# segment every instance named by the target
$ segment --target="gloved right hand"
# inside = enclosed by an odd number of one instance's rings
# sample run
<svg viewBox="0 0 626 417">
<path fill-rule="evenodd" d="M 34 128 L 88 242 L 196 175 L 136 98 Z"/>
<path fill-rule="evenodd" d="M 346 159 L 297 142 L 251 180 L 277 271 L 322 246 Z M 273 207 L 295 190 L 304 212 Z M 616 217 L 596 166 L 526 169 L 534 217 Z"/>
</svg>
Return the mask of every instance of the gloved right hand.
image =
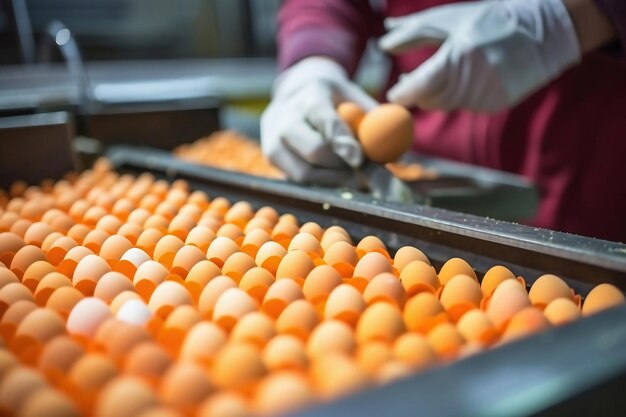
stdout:
<svg viewBox="0 0 626 417">
<path fill-rule="evenodd" d="M 274 84 L 272 100 L 261 117 L 261 142 L 263 153 L 293 181 L 331 185 L 339 183 L 345 178 L 351 175 L 351 168 L 357 168 L 364 161 L 360 145 L 347 126 L 339 117 L 335 109 L 338 104 L 344 101 L 350 101 L 360 105 L 366 112 L 379 104 L 348 78 L 346 71 L 337 63 L 325 57 L 308 57 L 281 73 Z"/>
</svg>

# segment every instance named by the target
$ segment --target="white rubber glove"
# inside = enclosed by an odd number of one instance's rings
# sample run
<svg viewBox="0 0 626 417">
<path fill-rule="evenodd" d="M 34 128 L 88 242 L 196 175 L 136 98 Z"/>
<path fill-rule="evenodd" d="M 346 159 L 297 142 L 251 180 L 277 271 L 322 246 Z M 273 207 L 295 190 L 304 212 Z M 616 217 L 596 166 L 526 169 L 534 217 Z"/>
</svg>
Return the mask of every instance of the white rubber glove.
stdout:
<svg viewBox="0 0 626 417">
<path fill-rule="evenodd" d="M 581 53 L 575 30 L 569 15 L 561 0 L 486 0 L 440 6 L 403 17 L 386 19 L 385 24 L 389 32 L 380 39 L 379 44 L 382 49 L 391 53 L 400 53 L 413 48 L 426 45 L 442 45 L 434 55 L 412 72 L 401 77 L 398 83 L 389 90 L 387 97 L 389 101 L 408 106 L 415 105 L 425 109 L 451 110 L 461 108 L 477 111 L 491 112 L 507 108 L 517 103 L 557 77 L 568 68 L 580 61 Z"/>
<path fill-rule="evenodd" d="M 332 60 L 320 57 L 310 57 L 302 60 L 286 70 L 278 77 L 274 85 L 272 101 L 261 116 L 261 143 L 264 154 L 294 181 L 327 184 L 336 184 L 351 174 L 351 168 L 357 168 L 363 161 L 363 155 L 359 144 L 346 124 L 341 121 L 335 109 L 340 102 L 347 101 L 355 102 L 367 111 L 379 104 L 348 78 L 345 70 Z"/>
</svg>

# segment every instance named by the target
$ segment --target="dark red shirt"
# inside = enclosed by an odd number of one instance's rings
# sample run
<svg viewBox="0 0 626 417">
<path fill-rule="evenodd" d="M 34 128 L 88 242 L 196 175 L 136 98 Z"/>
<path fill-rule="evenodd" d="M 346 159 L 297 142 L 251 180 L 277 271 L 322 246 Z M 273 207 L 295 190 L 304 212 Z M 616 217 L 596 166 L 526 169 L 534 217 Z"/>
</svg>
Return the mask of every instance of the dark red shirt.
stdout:
<svg viewBox="0 0 626 417">
<path fill-rule="evenodd" d="M 626 64 L 617 44 L 613 51 L 597 51 L 585 55 L 581 63 L 515 107 L 495 114 L 476 114 L 468 111 L 438 112 L 414 110 L 415 132 L 414 151 L 520 174 L 534 181 L 540 189 L 541 199 L 538 215 L 525 223 L 541 227 L 612 240 L 626 242 Z M 282 69 L 309 55 L 324 55 L 333 58 L 350 72 L 354 72 L 368 40 L 384 33 L 383 19 L 388 16 L 401 16 L 434 6 L 454 2 L 442 0 L 389 0 L 382 10 L 374 11 L 367 0 L 286 0 L 279 15 L 279 64 Z M 392 57 L 392 69 L 387 86 L 393 85 L 400 74 L 412 71 L 434 52 L 422 49 Z M 626 39 L 626 2 L 622 0 L 595 0 L 618 28 L 623 46 Z"/>
</svg>

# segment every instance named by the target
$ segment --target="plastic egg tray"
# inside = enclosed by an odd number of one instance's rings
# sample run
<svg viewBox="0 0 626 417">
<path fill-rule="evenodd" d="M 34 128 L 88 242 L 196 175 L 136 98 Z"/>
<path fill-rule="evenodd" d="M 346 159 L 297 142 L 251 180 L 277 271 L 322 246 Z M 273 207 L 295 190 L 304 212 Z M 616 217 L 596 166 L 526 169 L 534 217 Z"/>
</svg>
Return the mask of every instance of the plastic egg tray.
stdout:
<svg viewBox="0 0 626 417">
<path fill-rule="evenodd" d="M 599 284 L 584 297 L 559 276 L 524 277 L 499 264 L 479 275 L 466 260 L 454 256 L 436 268 L 423 250 L 409 244 L 393 250 L 377 235 L 356 238 L 343 226 L 300 221 L 294 214 L 192 190 L 182 179 L 169 183 L 147 173 L 136 176 L 114 172 L 106 161 L 101 161 L 91 171 L 35 186 L 16 183 L 1 197 L 0 222 L 0 411 L 3 415 L 194 416 L 273 415 L 310 409 L 345 398 L 478 356 L 485 350 L 498 351 L 531 334 L 549 333 L 553 327 L 567 327 L 580 318 L 624 304 L 624 294 L 612 284 Z"/>
</svg>

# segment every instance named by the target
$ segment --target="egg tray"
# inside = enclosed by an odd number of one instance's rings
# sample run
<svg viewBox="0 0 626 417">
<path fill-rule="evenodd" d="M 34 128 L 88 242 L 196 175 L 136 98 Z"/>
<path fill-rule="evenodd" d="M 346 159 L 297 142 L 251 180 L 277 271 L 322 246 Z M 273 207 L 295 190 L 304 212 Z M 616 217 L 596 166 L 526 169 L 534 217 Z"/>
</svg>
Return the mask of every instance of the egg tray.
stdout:
<svg viewBox="0 0 626 417">
<path fill-rule="evenodd" d="M 578 293 L 586 295 L 593 286 L 608 281 L 626 292 L 626 245 L 534 228 L 430 207 L 373 200 L 370 196 L 349 190 L 309 187 L 191 164 L 174 158 L 168 153 L 128 147 L 112 148 L 108 155 L 117 171 L 135 173 L 149 171 L 159 178 L 188 180 L 192 188 L 235 201 L 246 200 L 256 207 L 270 205 L 280 212 L 291 212 L 302 222 L 314 221 L 324 226 L 340 224 L 357 240 L 368 235 L 376 235 L 384 241 L 392 252 L 405 244 L 423 249 L 437 268 L 452 257 L 462 257 L 473 265 L 480 277 L 491 265 L 500 264 L 527 278 L 529 286 L 541 274 L 552 273 L 561 276 Z M 385 386 L 356 393 L 334 402 L 294 414 L 300 416 L 426 415 L 430 416 L 537 415 L 625 415 L 626 397 L 622 393 L 626 380 L 626 307 L 620 307 L 514 343 L 403 379 Z"/>
</svg>

